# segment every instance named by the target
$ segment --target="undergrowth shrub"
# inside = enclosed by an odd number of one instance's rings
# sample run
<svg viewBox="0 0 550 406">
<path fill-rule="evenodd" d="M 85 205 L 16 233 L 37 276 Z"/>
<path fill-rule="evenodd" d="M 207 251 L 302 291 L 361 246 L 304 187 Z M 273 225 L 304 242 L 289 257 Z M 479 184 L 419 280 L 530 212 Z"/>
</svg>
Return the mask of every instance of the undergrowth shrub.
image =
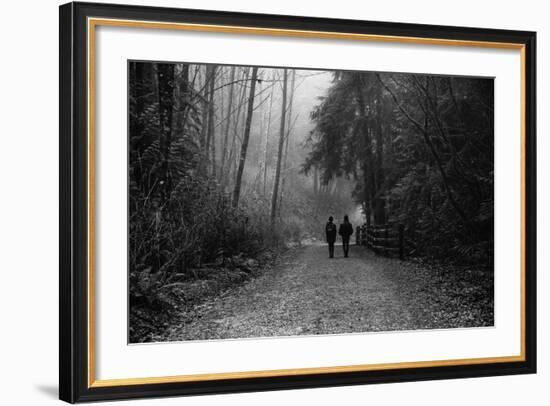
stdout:
<svg viewBox="0 0 550 406">
<path fill-rule="evenodd" d="M 270 221 L 268 201 L 264 198 L 252 195 L 242 198 L 238 209 L 232 206 L 230 197 L 216 181 L 204 176 L 189 174 L 181 179 L 174 187 L 166 202 L 161 203 L 159 198 L 150 198 L 135 188 L 131 191 L 130 212 L 130 256 L 130 300 L 132 305 L 145 305 L 152 309 L 172 309 L 176 307 L 181 290 L 193 280 L 200 279 L 206 269 L 213 269 L 214 273 L 232 273 L 234 277 L 238 272 L 250 268 L 249 259 L 257 258 L 264 250 L 277 250 L 284 246 L 284 239 L 298 234 L 286 225 L 273 227 Z"/>
</svg>

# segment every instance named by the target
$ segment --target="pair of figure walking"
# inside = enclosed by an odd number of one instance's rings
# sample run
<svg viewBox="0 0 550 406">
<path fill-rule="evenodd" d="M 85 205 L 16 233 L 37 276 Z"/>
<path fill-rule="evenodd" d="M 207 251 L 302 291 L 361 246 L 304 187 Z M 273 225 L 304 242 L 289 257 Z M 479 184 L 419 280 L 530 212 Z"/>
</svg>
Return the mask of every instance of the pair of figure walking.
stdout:
<svg viewBox="0 0 550 406">
<path fill-rule="evenodd" d="M 345 214 L 343 223 L 340 226 L 338 232 L 342 239 L 342 243 L 344 255 L 344 257 L 348 257 L 349 249 L 349 242 L 350 238 L 353 233 L 353 227 L 349 220 L 348 216 Z M 326 234 L 326 238 L 329 248 L 329 258 L 334 258 L 334 246 L 336 239 L 337 234 L 336 230 L 337 228 L 333 221 L 334 220 L 332 216 L 330 216 L 325 228 Z"/>
</svg>

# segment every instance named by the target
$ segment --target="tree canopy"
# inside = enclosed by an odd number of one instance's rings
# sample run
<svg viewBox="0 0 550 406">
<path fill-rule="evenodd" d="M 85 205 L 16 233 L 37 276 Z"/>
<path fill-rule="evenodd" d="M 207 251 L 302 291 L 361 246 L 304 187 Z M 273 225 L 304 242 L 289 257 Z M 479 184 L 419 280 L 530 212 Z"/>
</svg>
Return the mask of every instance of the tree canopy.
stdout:
<svg viewBox="0 0 550 406">
<path fill-rule="evenodd" d="M 474 259 L 492 257 L 493 209 L 493 79 L 390 73 L 356 72 L 334 72 L 331 87 L 310 115 L 315 124 L 308 139 L 311 150 L 302 168 L 307 173 L 316 167 L 320 170 L 323 183 L 340 176 L 347 176 L 355 181 L 354 199 L 362 205 L 368 224 L 400 223 L 405 225 L 412 252 L 441 256 L 454 255 Z"/>
</svg>

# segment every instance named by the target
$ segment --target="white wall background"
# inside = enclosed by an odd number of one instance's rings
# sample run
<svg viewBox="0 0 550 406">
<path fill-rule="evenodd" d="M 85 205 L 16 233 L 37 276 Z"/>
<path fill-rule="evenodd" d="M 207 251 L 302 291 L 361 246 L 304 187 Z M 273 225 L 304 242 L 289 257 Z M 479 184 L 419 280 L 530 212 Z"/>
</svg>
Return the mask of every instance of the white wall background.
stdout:
<svg viewBox="0 0 550 406">
<path fill-rule="evenodd" d="M 57 403 L 58 254 L 58 4 L 57 0 L 4 2 L 0 27 L 0 191 L 0 383 L 1 404 L 12 405 L 24 404 L 33 405 Z M 550 301 L 542 294 L 550 288 L 544 271 L 549 258 L 545 246 L 550 225 L 544 209 L 550 190 L 544 175 L 549 169 L 550 144 L 545 136 L 549 129 L 550 119 L 542 114 L 550 109 L 546 97 L 550 92 L 550 86 L 545 72 L 549 67 L 550 12 L 543 1 L 525 0 L 520 2 L 465 0 L 449 2 L 422 0 L 392 0 L 372 2 L 348 0 L 325 2 L 306 0 L 255 1 L 251 0 L 183 0 L 135 1 L 110 2 L 237 11 L 466 26 L 531 30 L 538 31 L 538 178 L 539 232 L 538 236 L 539 346 L 539 371 L 538 375 L 470 379 L 273 392 L 125 402 L 125 404 L 181 404 L 183 400 L 187 405 L 328 404 L 397 404 L 448 405 L 481 404 L 514 405 L 521 404 L 546 405 L 550 398 L 550 359 L 544 341 L 549 339 L 548 325 L 544 322 Z"/>
</svg>

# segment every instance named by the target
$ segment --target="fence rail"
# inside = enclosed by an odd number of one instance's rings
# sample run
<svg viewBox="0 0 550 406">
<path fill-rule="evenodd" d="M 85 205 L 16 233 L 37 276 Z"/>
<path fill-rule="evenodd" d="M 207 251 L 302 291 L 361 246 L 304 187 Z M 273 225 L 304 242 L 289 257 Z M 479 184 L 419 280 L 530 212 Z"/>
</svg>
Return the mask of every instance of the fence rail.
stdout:
<svg viewBox="0 0 550 406">
<path fill-rule="evenodd" d="M 363 245 L 374 251 L 375 253 L 389 256 L 392 255 L 398 255 L 400 259 L 404 259 L 404 228 L 402 224 L 394 225 L 386 224 L 367 227 L 368 226 L 365 224 L 356 228 L 356 245 Z"/>
</svg>

